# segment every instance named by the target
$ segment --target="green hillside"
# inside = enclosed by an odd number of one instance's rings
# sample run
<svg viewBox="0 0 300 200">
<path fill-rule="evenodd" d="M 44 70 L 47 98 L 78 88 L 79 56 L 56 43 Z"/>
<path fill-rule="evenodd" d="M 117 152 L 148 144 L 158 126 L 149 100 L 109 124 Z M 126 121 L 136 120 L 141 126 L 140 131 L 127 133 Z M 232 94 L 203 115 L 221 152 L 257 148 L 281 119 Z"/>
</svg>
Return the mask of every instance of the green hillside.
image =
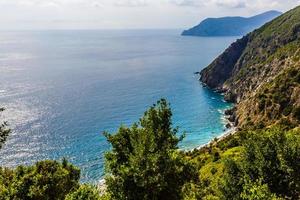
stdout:
<svg viewBox="0 0 300 200">
<path fill-rule="evenodd" d="M 233 44 L 209 66 L 201 72 L 201 81 L 210 87 L 225 92 L 225 99 L 232 101 L 237 102 L 236 120 L 239 127 L 249 124 L 255 124 L 260 123 L 261 126 L 266 126 L 278 122 L 284 117 L 293 124 L 299 124 L 298 110 L 300 105 L 299 98 L 300 84 L 299 80 L 300 50 L 300 7 L 297 7 L 263 26 L 263 27 L 249 34 L 242 39 L 237 41 Z M 226 77 L 221 79 L 218 77 Z"/>
</svg>

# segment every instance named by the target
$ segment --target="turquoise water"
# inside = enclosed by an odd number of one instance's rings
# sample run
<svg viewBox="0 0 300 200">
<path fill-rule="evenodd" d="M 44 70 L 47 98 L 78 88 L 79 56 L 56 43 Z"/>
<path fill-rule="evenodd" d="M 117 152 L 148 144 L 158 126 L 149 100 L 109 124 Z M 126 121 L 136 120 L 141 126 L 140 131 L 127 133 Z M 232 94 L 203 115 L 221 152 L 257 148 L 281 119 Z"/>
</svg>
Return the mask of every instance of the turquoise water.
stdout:
<svg viewBox="0 0 300 200">
<path fill-rule="evenodd" d="M 60 159 L 64 156 L 82 169 L 82 180 L 91 182 L 99 180 L 103 174 L 103 153 L 110 148 L 105 139 L 101 134 L 104 130 L 113 132 L 122 124 L 129 125 L 138 120 L 145 110 L 159 99 L 163 97 L 168 99 L 172 106 L 174 126 L 179 126 L 181 131 L 186 131 L 186 137 L 179 147 L 186 149 L 191 149 L 207 142 L 224 131 L 224 121 L 222 113 L 224 109 L 230 106 L 222 100 L 221 96 L 202 87 L 194 73 L 207 65 L 231 43 L 237 38 L 230 37 L 209 38 L 193 37 L 180 37 L 180 31 L 170 30 L 133 30 L 129 31 L 80 31 L 0 32 L 0 105 L 7 108 L 4 115 L 13 130 L 6 145 L 0 152 L 0 159 L 1 165 L 13 167 L 19 164 L 29 164 L 42 159 Z"/>
</svg>

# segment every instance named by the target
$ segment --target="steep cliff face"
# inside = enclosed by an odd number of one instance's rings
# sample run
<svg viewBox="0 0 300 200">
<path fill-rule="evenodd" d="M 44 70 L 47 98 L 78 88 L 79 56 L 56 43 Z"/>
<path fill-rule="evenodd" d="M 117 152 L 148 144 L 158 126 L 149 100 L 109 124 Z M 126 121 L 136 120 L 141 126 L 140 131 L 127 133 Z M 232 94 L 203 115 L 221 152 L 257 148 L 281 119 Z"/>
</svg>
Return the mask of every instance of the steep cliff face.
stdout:
<svg viewBox="0 0 300 200">
<path fill-rule="evenodd" d="M 225 50 L 226 51 L 222 54 L 216 59 L 206 68 L 200 72 L 201 77 L 200 78 L 201 81 L 209 86 L 209 87 L 217 89 L 222 89 L 224 82 L 230 78 L 235 65 L 245 49 L 247 44 L 248 44 L 248 36 L 243 37 L 243 38 L 238 40 Z"/>
<path fill-rule="evenodd" d="M 225 99 L 237 103 L 236 115 L 239 127 L 248 124 L 257 124 L 258 122 L 265 126 L 275 123 L 283 119 L 286 119 L 293 123 L 299 122 L 299 110 L 298 112 L 300 97 L 299 67 L 300 53 L 300 7 L 297 7 L 263 26 L 234 43 L 210 65 L 202 71 L 200 80 L 211 88 L 220 90 L 225 92 Z"/>
</svg>

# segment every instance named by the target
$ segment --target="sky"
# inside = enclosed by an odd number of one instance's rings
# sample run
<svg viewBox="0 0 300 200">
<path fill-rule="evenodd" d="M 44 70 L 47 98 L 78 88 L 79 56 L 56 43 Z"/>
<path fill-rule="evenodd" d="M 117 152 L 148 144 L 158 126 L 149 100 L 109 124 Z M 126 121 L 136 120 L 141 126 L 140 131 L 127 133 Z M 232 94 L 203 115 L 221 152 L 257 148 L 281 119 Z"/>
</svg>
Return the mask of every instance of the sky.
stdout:
<svg viewBox="0 0 300 200">
<path fill-rule="evenodd" d="M 195 25 L 205 18 L 210 17 L 235 16 L 249 16 L 270 10 L 276 10 L 284 12 L 300 4 L 300 0 L 0 0 L 0 29 L 4 30 L 27 29 L 184 29 Z"/>
</svg>

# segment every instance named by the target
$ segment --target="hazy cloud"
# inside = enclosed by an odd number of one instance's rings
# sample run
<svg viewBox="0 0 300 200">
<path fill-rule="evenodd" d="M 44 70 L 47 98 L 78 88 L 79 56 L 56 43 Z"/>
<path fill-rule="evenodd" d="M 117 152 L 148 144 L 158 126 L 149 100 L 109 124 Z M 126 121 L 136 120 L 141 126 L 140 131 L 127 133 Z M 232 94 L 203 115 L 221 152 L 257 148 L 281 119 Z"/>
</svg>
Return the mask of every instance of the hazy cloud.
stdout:
<svg viewBox="0 0 300 200">
<path fill-rule="evenodd" d="M 169 0 L 169 3 L 179 6 L 184 6 L 197 7 L 202 6 L 210 7 L 233 8 L 231 9 L 240 8 L 270 8 L 278 6 L 279 7 L 285 5 L 295 5 L 300 4 L 300 0 Z"/>
<path fill-rule="evenodd" d="M 231 8 L 245 8 L 247 5 L 246 0 L 215 0 L 214 2 L 217 6 Z"/>
<path fill-rule="evenodd" d="M 146 0 L 117 0 L 114 4 L 115 6 L 128 7 L 141 7 L 146 6 L 148 5 L 148 1 Z"/>
<path fill-rule="evenodd" d="M 27 29 L 70 28 L 74 29 L 81 28 L 94 28 L 98 29 L 105 28 L 186 28 L 195 25 L 205 18 L 210 17 L 235 16 L 249 16 L 270 10 L 286 11 L 300 4 L 300 0 L 0 0 L 0 19 L 1 25 L 0 29 Z"/>
<path fill-rule="evenodd" d="M 179 6 L 189 6 L 193 7 L 193 6 L 197 7 L 203 5 L 204 3 L 204 1 L 198 0 L 170 0 L 169 3 Z"/>
</svg>

